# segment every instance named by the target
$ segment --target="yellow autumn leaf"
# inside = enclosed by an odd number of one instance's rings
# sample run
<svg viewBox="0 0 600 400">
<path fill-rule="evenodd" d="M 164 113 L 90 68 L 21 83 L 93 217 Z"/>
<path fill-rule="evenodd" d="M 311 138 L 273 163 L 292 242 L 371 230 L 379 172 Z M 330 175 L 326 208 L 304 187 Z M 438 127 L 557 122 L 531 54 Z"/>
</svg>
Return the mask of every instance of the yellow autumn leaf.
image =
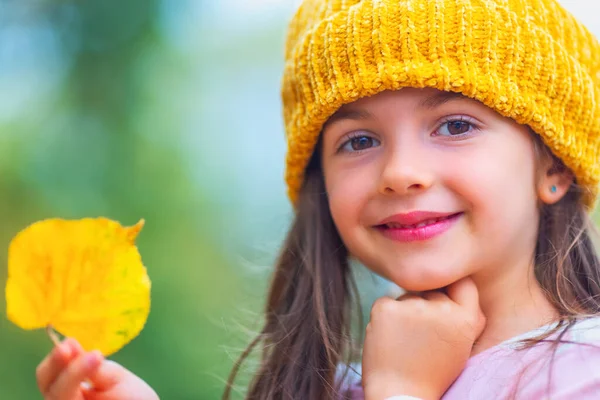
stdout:
<svg viewBox="0 0 600 400">
<path fill-rule="evenodd" d="M 119 350 L 137 336 L 145 325 L 150 309 L 150 292 L 151 284 L 134 241 L 145 223 L 143 219 L 132 227 L 123 227 L 117 222 L 104 218 L 86 218 L 78 220 L 50 219 L 36 222 L 17 234 L 10 243 L 8 254 L 8 279 L 6 285 L 7 318 L 16 325 L 27 330 L 51 327 L 63 335 L 76 338 L 86 350 L 98 349 L 106 356 Z"/>
</svg>

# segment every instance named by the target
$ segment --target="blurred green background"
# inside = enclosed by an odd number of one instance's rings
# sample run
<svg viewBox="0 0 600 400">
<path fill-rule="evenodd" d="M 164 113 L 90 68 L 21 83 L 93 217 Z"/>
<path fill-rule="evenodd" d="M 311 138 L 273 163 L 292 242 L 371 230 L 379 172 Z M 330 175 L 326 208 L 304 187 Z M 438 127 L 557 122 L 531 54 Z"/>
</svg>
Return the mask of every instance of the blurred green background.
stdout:
<svg viewBox="0 0 600 400">
<path fill-rule="evenodd" d="M 256 329 L 273 258 L 288 225 L 291 213 L 282 178 L 285 146 L 279 97 L 285 27 L 298 0 L 20 0 L 0 0 L 0 244 L 0 282 L 3 292 L 6 279 L 6 252 L 11 236 L 34 221 L 50 217 L 77 218 L 102 215 L 130 225 L 145 217 L 146 224 L 137 242 L 152 282 L 152 309 L 143 333 L 112 358 L 147 380 L 164 399 L 218 399 L 232 363 Z M 0 399 L 38 399 L 34 368 L 52 347 L 43 331 L 23 332 L 6 319 L 4 294 L 0 301 Z M 366 288 L 365 305 L 384 291 L 385 283 L 365 273 L 362 286 Z M 581 2 L 569 1 L 586 16 Z"/>
</svg>

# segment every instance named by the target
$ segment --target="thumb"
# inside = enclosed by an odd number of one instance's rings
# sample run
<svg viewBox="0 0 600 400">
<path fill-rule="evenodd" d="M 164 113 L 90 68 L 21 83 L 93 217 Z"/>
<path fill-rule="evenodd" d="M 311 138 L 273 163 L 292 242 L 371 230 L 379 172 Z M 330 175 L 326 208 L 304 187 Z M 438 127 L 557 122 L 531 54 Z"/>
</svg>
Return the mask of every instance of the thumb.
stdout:
<svg viewBox="0 0 600 400">
<path fill-rule="evenodd" d="M 471 319 L 470 320 L 469 325 L 474 329 L 475 339 L 480 336 L 484 329 L 486 324 L 486 318 L 481 309 L 479 302 L 479 296 L 477 287 L 471 278 L 467 277 L 456 282 L 447 287 L 447 293 L 449 298 L 461 307 L 466 310 Z"/>
<path fill-rule="evenodd" d="M 470 277 L 466 277 L 449 285 L 446 289 L 449 298 L 460 306 L 475 314 L 481 313 L 478 290 L 474 282 Z"/>
</svg>

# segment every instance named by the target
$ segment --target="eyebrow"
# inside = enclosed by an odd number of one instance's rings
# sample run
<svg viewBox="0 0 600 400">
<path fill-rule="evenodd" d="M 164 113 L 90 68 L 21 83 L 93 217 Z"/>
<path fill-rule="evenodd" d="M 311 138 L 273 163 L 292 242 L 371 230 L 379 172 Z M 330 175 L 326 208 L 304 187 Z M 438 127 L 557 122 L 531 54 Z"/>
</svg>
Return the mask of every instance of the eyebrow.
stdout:
<svg viewBox="0 0 600 400">
<path fill-rule="evenodd" d="M 434 109 L 450 101 L 455 100 L 466 99 L 467 97 L 460 93 L 456 92 L 451 92 L 443 91 L 435 94 L 426 98 L 419 103 L 418 108 Z"/>
<path fill-rule="evenodd" d="M 368 120 L 374 118 L 372 114 L 367 111 L 363 109 L 358 110 L 346 109 L 341 108 L 337 111 L 329 118 L 325 124 L 325 126 L 335 123 L 341 120 L 347 119 L 352 120 Z"/>
<path fill-rule="evenodd" d="M 430 110 L 434 109 L 453 100 L 467 99 L 467 97 L 460 93 L 454 92 L 441 91 L 425 98 L 417 106 L 417 108 L 424 108 Z M 358 120 L 356 121 L 374 119 L 374 116 L 366 110 L 362 109 L 347 109 L 341 108 L 331 116 L 324 125 L 325 127 L 341 120 Z"/>
</svg>

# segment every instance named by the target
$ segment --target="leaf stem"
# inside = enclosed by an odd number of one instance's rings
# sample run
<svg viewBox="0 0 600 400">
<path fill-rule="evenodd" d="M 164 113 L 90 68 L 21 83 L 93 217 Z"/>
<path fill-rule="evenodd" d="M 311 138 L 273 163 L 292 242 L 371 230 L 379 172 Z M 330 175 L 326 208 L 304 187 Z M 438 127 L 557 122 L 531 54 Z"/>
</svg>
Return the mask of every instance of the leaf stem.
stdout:
<svg viewBox="0 0 600 400">
<path fill-rule="evenodd" d="M 60 340 L 56 332 L 51 324 L 49 324 L 46 328 L 46 332 L 50 339 L 53 343 L 56 347 L 57 346 L 60 344 Z"/>
</svg>

